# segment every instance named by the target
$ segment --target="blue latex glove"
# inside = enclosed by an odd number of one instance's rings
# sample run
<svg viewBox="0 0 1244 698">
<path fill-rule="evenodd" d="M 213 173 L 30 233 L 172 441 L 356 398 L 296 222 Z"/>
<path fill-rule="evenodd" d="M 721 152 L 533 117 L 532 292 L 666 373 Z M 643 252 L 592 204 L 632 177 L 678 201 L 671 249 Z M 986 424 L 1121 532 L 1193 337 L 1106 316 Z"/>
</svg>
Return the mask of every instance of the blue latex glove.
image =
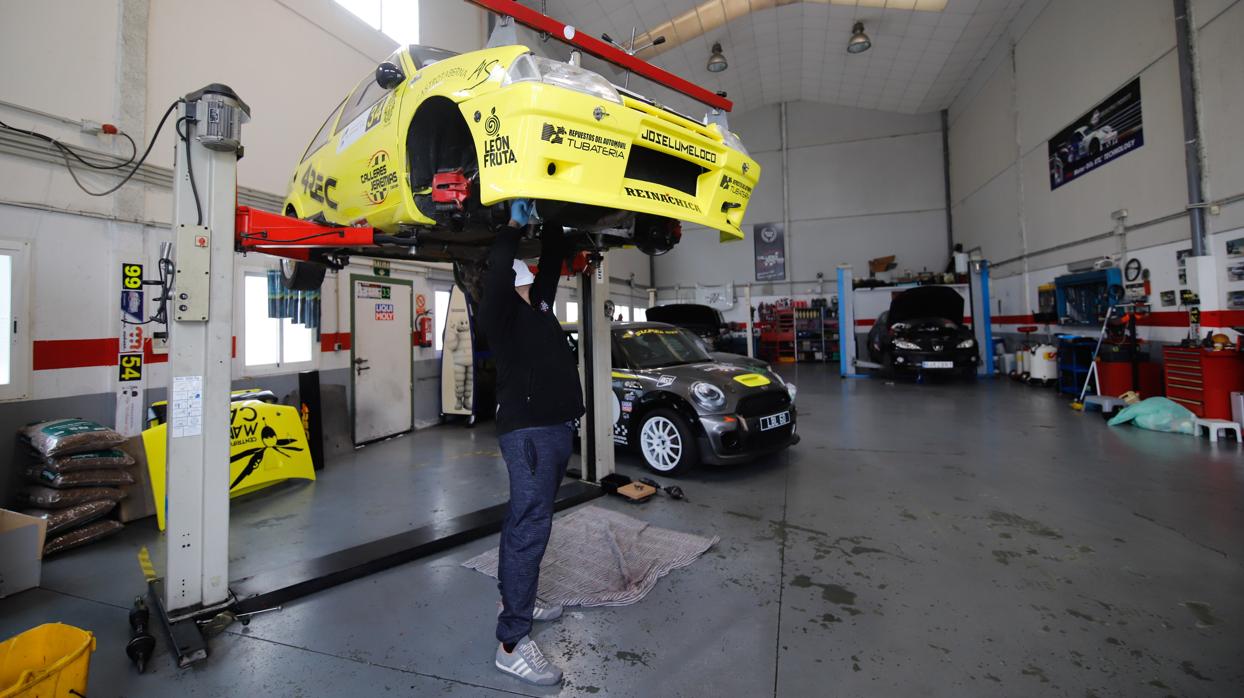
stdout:
<svg viewBox="0 0 1244 698">
<path fill-rule="evenodd" d="M 520 227 L 524 227 L 529 224 L 533 206 L 531 199 L 513 199 L 511 205 L 511 221 L 515 223 Z"/>
</svg>

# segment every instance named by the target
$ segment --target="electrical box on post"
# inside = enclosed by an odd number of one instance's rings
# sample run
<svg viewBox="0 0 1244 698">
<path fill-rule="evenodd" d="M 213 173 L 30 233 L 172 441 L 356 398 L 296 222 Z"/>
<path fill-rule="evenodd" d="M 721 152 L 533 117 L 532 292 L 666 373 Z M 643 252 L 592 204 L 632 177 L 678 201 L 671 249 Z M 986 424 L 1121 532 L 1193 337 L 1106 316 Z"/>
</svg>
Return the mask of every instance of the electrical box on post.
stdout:
<svg viewBox="0 0 1244 698">
<path fill-rule="evenodd" d="M 210 245 L 210 230 L 204 226 L 182 224 L 175 227 L 175 272 L 172 302 L 175 320 L 181 322 L 206 322 L 208 318 L 211 264 Z"/>
</svg>

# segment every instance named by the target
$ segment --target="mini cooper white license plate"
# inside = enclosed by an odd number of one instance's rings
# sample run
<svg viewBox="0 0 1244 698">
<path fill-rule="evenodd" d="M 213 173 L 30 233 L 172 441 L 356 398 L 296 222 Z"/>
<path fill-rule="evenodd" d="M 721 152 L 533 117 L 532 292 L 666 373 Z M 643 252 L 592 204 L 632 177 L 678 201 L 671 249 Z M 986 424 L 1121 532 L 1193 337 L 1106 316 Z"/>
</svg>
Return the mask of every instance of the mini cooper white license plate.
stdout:
<svg viewBox="0 0 1244 698">
<path fill-rule="evenodd" d="M 760 418 L 760 427 L 761 431 L 766 431 L 784 426 L 790 424 L 790 411 L 780 413 Z"/>
<path fill-rule="evenodd" d="M 954 367 L 953 361 L 924 361 L 922 364 L 922 368 L 931 369 L 949 369 Z"/>
</svg>

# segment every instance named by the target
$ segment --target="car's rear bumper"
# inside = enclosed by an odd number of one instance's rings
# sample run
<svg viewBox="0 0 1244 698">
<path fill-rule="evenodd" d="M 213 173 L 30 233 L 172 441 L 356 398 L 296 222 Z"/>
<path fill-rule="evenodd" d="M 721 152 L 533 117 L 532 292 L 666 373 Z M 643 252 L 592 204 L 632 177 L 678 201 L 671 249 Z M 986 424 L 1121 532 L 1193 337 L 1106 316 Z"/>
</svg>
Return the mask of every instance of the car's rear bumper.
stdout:
<svg viewBox="0 0 1244 698">
<path fill-rule="evenodd" d="M 480 166 L 480 194 L 483 205 L 520 197 L 577 203 L 667 217 L 716 229 L 731 237 L 741 238 L 743 216 L 760 172 L 759 164 L 743 153 L 725 146 L 710 128 L 627 97 L 624 105 L 567 89 L 534 82 L 519 82 L 459 104 L 474 137 Z"/>
<path fill-rule="evenodd" d="M 699 438 L 701 462 L 714 465 L 723 465 L 746 462 L 784 449 L 799 442 L 796 408 L 790 405 L 790 424 L 766 432 L 760 430 L 760 418 L 744 418 L 737 415 L 713 415 L 700 417 L 700 423 L 704 433 Z"/>
</svg>

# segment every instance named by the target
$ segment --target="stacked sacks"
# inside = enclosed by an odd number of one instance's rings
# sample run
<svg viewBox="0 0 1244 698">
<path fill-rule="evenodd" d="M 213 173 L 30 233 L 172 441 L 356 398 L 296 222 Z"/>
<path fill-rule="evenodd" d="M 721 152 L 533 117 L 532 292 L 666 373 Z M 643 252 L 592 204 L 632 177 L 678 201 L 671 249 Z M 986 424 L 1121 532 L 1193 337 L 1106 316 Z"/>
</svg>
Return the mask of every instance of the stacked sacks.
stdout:
<svg viewBox="0 0 1244 698">
<path fill-rule="evenodd" d="M 105 518 L 126 495 L 119 487 L 134 483 L 133 476 L 125 469 L 135 462 L 131 456 L 115 448 L 126 439 L 115 431 L 91 421 L 80 419 L 60 419 L 31 424 L 19 430 L 19 440 L 29 446 L 35 460 L 25 471 L 30 484 L 18 493 L 29 507 L 24 513 L 47 520 L 47 540 L 44 550 L 45 556 L 90 543 L 117 532 L 124 527 L 119 521 Z"/>
</svg>

